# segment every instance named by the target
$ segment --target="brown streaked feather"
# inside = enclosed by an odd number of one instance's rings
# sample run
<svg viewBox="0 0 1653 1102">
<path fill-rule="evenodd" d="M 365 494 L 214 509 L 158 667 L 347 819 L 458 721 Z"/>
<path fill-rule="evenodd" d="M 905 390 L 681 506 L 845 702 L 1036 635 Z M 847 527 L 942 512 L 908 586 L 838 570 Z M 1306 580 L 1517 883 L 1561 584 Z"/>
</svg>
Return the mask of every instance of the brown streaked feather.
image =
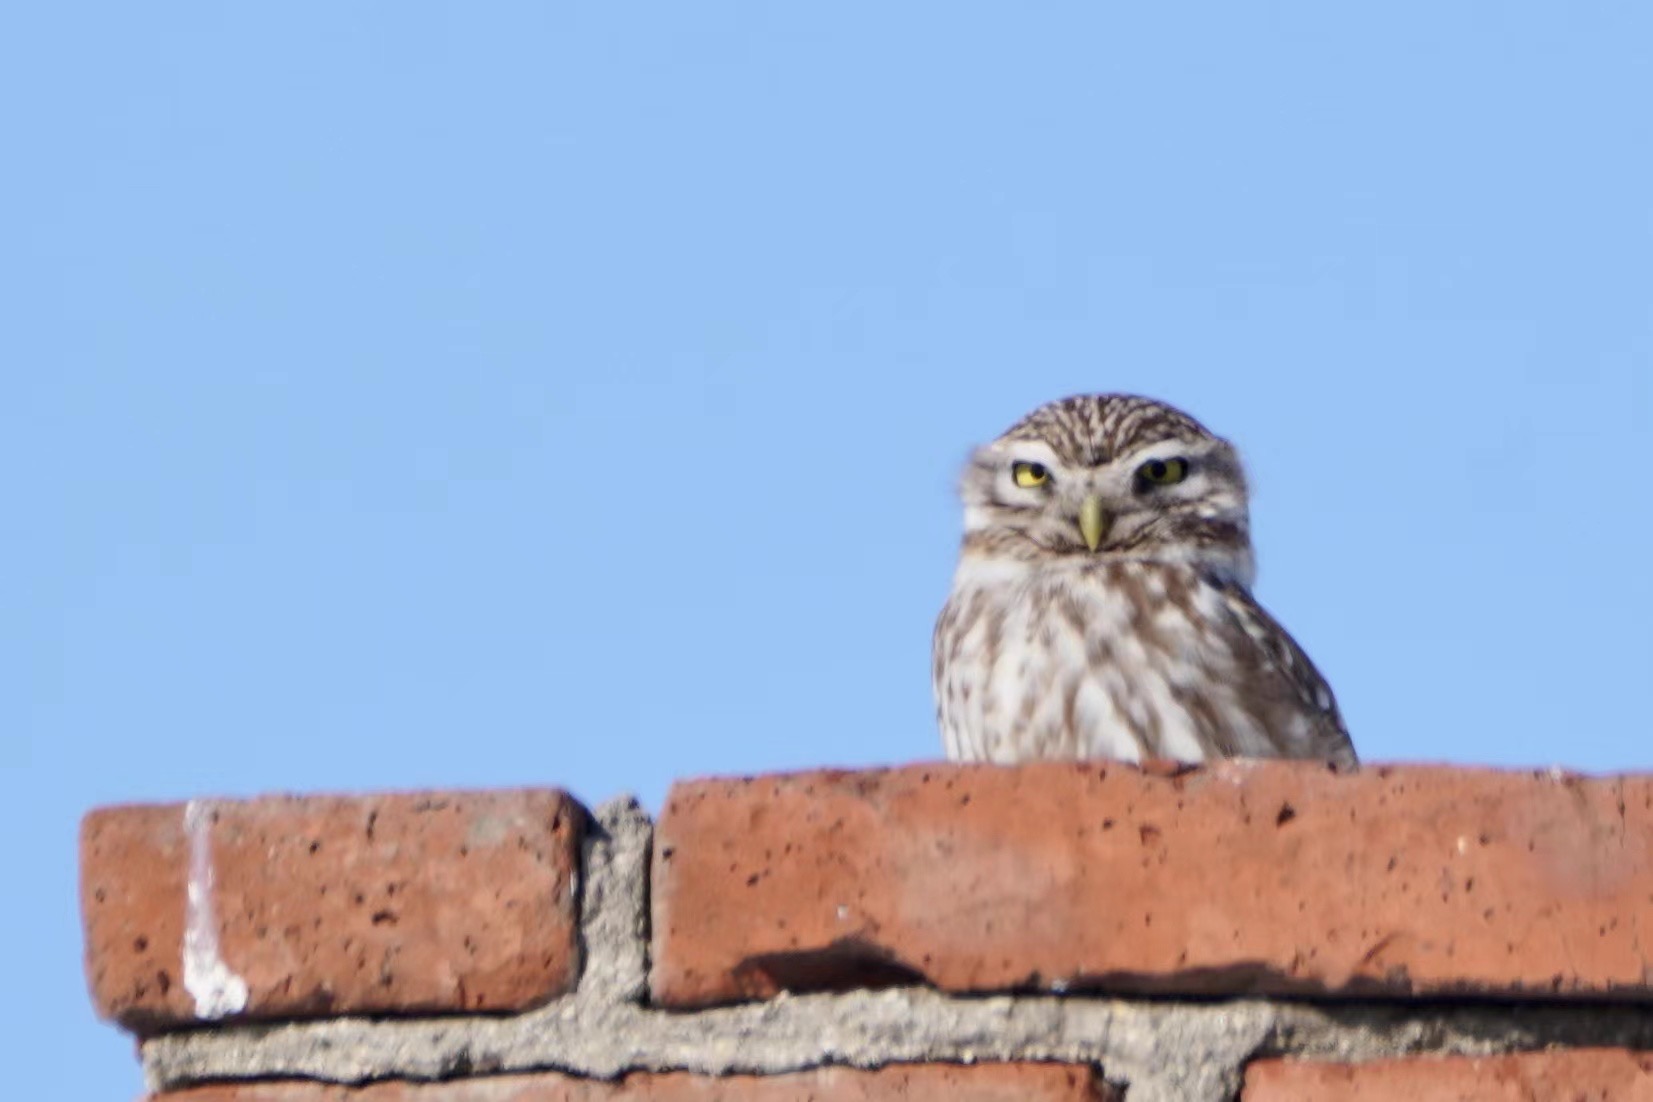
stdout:
<svg viewBox="0 0 1653 1102">
<path fill-rule="evenodd" d="M 1153 400 L 1132 395 L 1076 395 L 1047 404 L 1025 416 L 1003 434 L 1003 439 L 1031 439 L 1044 441 L 1067 462 L 1087 466 L 1104 463 L 1147 442 L 1168 439 L 1201 440 L 1213 435 L 1193 418 L 1179 410 Z"/>
<path fill-rule="evenodd" d="M 1329 684 L 1290 633 L 1273 618 L 1244 587 L 1216 578 L 1207 580 L 1223 594 L 1225 606 L 1254 647 L 1262 668 L 1259 672 L 1274 679 L 1280 690 L 1290 694 L 1292 707 L 1316 716 L 1315 739 L 1318 744 L 1315 755 L 1349 767 L 1358 766 L 1358 760 L 1353 744 Z"/>
</svg>

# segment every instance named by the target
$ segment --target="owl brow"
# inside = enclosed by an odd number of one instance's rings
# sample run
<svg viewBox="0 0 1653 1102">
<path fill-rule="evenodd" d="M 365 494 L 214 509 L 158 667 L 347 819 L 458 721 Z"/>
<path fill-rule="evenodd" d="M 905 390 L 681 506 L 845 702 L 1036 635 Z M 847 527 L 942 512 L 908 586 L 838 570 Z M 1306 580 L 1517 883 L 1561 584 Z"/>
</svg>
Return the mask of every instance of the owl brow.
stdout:
<svg viewBox="0 0 1653 1102">
<path fill-rule="evenodd" d="M 1059 466 L 1063 461 L 1063 453 L 1046 440 L 1036 437 L 1007 437 L 982 457 L 993 463 L 1035 462 L 1048 466 Z"/>
<path fill-rule="evenodd" d="M 1181 458 L 1205 468 L 1225 469 L 1232 464 L 1222 456 L 1228 449 L 1212 445 L 1212 441 L 1173 437 L 1167 437 L 1134 447 L 1127 453 L 1132 462 L 1151 461 L 1155 459 Z"/>
</svg>

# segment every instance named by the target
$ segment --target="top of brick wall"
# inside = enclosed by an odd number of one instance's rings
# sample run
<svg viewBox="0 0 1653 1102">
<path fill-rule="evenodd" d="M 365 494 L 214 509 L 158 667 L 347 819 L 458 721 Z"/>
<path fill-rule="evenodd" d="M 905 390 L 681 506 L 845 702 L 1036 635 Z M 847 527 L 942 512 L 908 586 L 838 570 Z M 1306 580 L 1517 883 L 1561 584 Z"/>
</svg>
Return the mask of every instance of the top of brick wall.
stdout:
<svg viewBox="0 0 1653 1102">
<path fill-rule="evenodd" d="M 1577 997 L 1653 1002 L 1653 960 L 1639 939 L 1642 916 L 1653 915 L 1653 777 L 1375 766 L 1347 775 L 1314 764 L 1230 762 L 1197 769 L 1093 763 L 1007 767 L 943 765 L 683 782 L 672 789 L 654 838 L 651 993 L 656 1004 L 683 1008 L 772 997 L 776 992 L 919 983 L 954 992 L 1029 991 L 1223 995 Z M 524 1009 L 570 990 L 579 975 L 577 892 L 584 813 L 562 792 L 531 791 L 220 801 L 96 810 L 83 823 L 82 886 L 89 977 L 98 1011 L 144 1033 L 212 1019 Z"/>
<path fill-rule="evenodd" d="M 653 996 L 668 1006 L 697 1006 L 883 977 L 963 992 L 1043 990 L 1200 995 L 1595 997 L 1646 1000 L 1653 992 L 1648 948 L 1640 940 L 1640 917 L 1653 915 L 1653 780 L 1413 767 L 1371 768 L 1347 775 L 1305 763 L 1226 762 L 1199 769 L 1143 769 L 1115 764 L 937 767 L 692 782 L 674 787 L 661 820 L 655 852 Z"/>
</svg>

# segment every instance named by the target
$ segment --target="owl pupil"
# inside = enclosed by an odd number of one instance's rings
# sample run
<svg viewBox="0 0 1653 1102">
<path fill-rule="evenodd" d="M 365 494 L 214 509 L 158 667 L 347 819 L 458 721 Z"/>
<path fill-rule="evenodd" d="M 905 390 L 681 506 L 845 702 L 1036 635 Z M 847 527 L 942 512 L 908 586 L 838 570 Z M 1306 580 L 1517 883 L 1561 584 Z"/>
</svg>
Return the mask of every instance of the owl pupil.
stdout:
<svg viewBox="0 0 1653 1102">
<path fill-rule="evenodd" d="M 1162 461 L 1155 460 L 1151 462 L 1149 466 L 1149 473 L 1150 477 L 1157 480 L 1165 477 L 1167 473 L 1167 465 Z"/>
<path fill-rule="evenodd" d="M 1028 473 L 1033 479 L 1042 481 L 1046 476 L 1046 470 L 1042 464 L 1034 463 L 1030 463 L 1027 468 Z"/>
</svg>

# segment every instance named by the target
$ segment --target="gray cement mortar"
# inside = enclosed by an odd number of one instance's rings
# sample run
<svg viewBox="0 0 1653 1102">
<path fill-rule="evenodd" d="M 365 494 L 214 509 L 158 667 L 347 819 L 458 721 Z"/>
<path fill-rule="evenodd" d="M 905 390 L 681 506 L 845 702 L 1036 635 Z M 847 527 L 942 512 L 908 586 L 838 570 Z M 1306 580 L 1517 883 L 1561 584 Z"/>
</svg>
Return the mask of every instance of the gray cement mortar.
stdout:
<svg viewBox="0 0 1653 1102">
<path fill-rule="evenodd" d="M 1237 1096 L 1245 1061 L 1264 1055 L 1352 1061 L 1415 1053 L 1484 1054 L 1561 1045 L 1653 1048 L 1653 1011 L 1629 1006 L 1554 1005 L 1311 1004 L 1247 999 L 1206 1003 L 1046 996 L 954 997 L 919 988 L 783 997 L 760 1003 L 688 1013 L 647 1008 L 648 884 L 652 824 L 635 800 L 625 796 L 599 808 L 584 847 L 581 929 L 582 973 L 577 991 L 534 1011 L 508 1017 L 461 1016 L 393 1020 L 343 1019 L 288 1024 L 218 1027 L 151 1038 L 141 1047 L 146 1078 L 153 1091 L 199 1082 L 294 1077 L 346 1083 L 395 1078 L 419 1080 L 550 1069 L 609 1079 L 633 1070 L 778 1073 L 829 1065 L 872 1067 L 905 1062 L 1061 1061 L 1099 1066 L 1107 1080 L 1126 1087 L 1130 1102 L 1227 1102 Z"/>
</svg>

